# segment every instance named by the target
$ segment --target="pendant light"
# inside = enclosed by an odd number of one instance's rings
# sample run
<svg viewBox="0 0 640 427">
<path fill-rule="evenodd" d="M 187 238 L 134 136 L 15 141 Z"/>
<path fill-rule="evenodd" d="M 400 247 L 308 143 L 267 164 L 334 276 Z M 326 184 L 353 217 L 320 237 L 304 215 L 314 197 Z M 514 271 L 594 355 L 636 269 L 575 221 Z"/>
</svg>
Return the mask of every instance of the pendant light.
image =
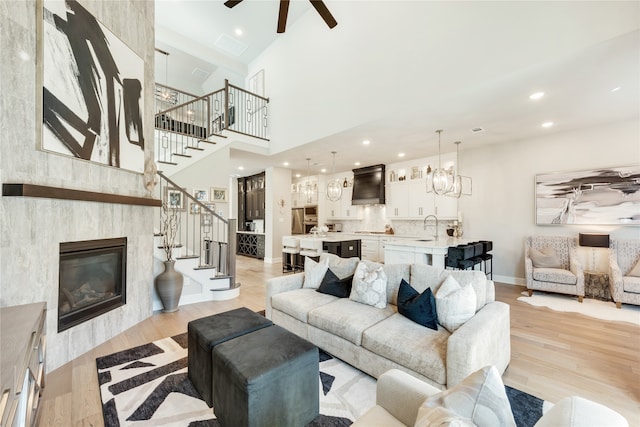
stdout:
<svg viewBox="0 0 640 427">
<path fill-rule="evenodd" d="M 471 177 L 464 177 L 460 175 L 459 168 L 460 163 L 459 160 L 459 147 L 462 141 L 457 141 L 454 143 L 456 146 L 456 155 L 455 174 L 452 187 L 450 191 L 444 195 L 459 198 L 463 195 L 471 195 Z M 462 190 L 463 184 L 463 180 L 467 183 L 466 186 L 468 189 L 469 193 L 463 193 Z"/>
<path fill-rule="evenodd" d="M 453 185 L 454 177 L 453 173 L 441 168 L 441 136 L 442 130 L 437 130 L 436 133 L 438 133 L 438 168 L 434 170 L 432 174 L 431 179 L 433 190 L 437 195 L 442 195 L 450 191 Z"/>
<path fill-rule="evenodd" d="M 310 180 L 310 158 L 307 158 L 307 173 L 305 189 L 306 201 L 307 205 L 313 202 L 313 187 Z"/>
<path fill-rule="evenodd" d="M 327 185 L 327 199 L 331 201 L 336 201 L 340 200 L 342 196 L 342 192 L 343 184 L 338 178 L 330 179 Z M 335 174 L 335 158 L 336 152 L 332 150 L 333 159 L 333 163 L 332 174 Z"/>
</svg>

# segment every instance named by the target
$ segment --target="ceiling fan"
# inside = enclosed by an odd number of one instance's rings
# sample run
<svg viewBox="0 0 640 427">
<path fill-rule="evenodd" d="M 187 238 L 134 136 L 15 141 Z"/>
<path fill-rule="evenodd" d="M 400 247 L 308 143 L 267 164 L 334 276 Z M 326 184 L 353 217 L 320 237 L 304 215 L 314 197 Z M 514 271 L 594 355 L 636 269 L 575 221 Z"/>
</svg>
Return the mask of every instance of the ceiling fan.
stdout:
<svg viewBox="0 0 640 427">
<path fill-rule="evenodd" d="M 323 0 L 309 0 L 312 5 L 330 28 L 334 28 L 337 24 L 337 22 L 324 3 Z M 290 0 L 280 0 L 279 16 L 278 20 L 277 33 L 284 33 L 286 28 L 286 24 Z M 228 8 L 232 8 L 244 0 L 228 0 L 224 3 Z"/>
</svg>

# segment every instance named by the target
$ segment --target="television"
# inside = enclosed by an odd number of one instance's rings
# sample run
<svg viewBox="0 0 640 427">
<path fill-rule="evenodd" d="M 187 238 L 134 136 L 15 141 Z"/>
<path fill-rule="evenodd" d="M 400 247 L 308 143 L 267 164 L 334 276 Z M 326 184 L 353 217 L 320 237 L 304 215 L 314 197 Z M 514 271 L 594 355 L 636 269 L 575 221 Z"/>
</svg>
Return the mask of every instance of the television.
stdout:
<svg viewBox="0 0 640 427">
<path fill-rule="evenodd" d="M 381 164 L 357 169 L 353 169 L 354 176 L 352 198 L 352 205 L 362 205 L 385 204 L 385 165 Z"/>
</svg>

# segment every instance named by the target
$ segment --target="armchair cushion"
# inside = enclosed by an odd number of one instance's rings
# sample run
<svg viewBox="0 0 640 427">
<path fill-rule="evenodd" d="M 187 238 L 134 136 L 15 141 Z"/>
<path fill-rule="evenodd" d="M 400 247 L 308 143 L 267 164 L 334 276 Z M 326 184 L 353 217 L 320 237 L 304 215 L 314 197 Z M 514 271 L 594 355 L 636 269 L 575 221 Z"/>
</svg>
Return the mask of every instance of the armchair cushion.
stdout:
<svg viewBox="0 0 640 427">
<path fill-rule="evenodd" d="M 640 293 L 640 277 L 626 276 L 623 279 L 623 288 L 625 292 L 636 293 Z"/>
<path fill-rule="evenodd" d="M 570 427 L 591 426 L 626 427 L 629 425 L 627 421 L 623 416 L 611 409 L 598 403 L 576 396 L 572 396 L 564 398 L 557 403 L 548 411 L 544 415 L 535 425 L 535 427 L 558 427 L 556 426 Z"/>
<path fill-rule="evenodd" d="M 557 256 L 555 249 L 551 247 L 546 247 L 539 250 L 533 247 L 529 249 L 529 255 L 532 261 L 534 268 L 554 268 L 558 269 L 561 268 L 561 264 Z"/>
<path fill-rule="evenodd" d="M 454 387 L 426 399 L 419 410 L 415 426 L 428 426 L 432 424 L 422 422 L 424 418 L 428 416 L 431 408 L 443 407 L 463 418 L 470 420 L 479 427 L 508 426 L 516 426 L 509 401 L 502 380 L 498 371 L 495 366 L 487 366 L 470 375 Z"/>
<path fill-rule="evenodd" d="M 533 278 L 538 281 L 549 282 L 561 284 L 575 285 L 577 282 L 577 278 L 575 274 L 568 270 L 564 270 L 559 268 L 533 268 Z"/>
</svg>

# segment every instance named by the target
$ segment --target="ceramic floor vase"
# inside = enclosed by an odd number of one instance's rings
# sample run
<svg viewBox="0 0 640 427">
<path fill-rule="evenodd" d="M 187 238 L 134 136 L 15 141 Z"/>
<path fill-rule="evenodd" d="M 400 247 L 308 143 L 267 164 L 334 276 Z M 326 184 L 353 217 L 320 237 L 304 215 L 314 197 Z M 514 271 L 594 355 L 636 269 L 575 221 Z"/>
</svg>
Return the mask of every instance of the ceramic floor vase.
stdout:
<svg viewBox="0 0 640 427">
<path fill-rule="evenodd" d="M 178 310 L 178 306 L 183 286 L 183 274 L 175 270 L 175 261 L 164 261 L 164 271 L 157 276 L 154 280 L 156 291 L 164 307 L 163 312 L 174 312 Z"/>
</svg>

